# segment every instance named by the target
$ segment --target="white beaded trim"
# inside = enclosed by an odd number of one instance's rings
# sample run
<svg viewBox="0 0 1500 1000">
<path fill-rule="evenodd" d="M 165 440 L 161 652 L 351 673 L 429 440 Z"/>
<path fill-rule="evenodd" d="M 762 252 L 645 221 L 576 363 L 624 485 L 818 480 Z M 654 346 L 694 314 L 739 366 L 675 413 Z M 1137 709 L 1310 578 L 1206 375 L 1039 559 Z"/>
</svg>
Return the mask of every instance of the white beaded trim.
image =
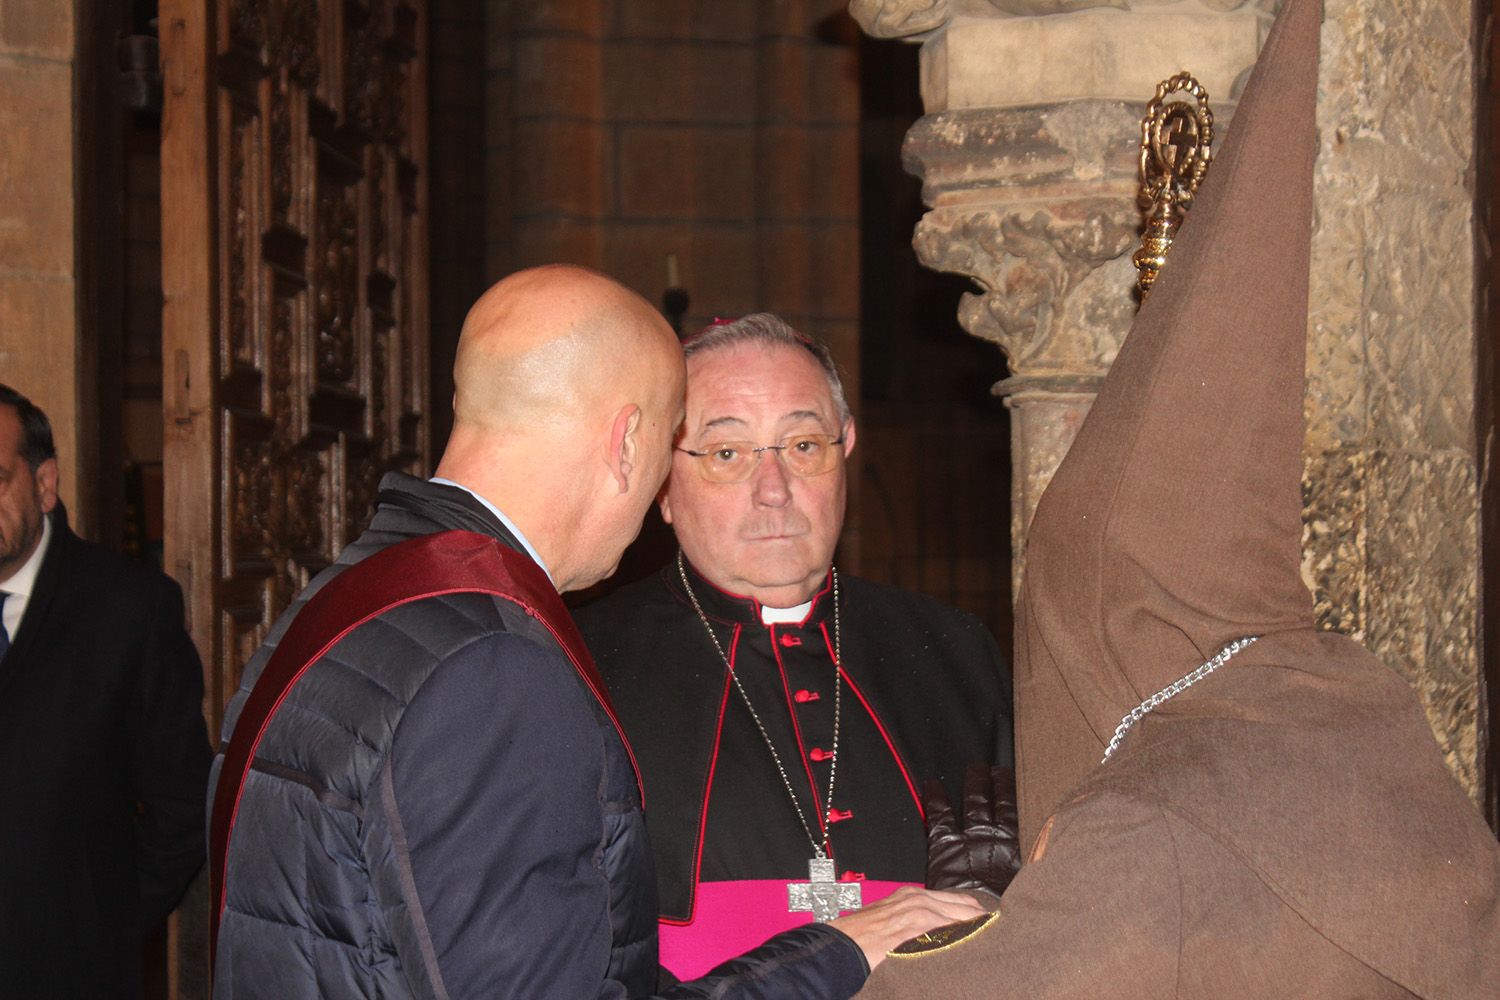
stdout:
<svg viewBox="0 0 1500 1000">
<path fill-rule="evenodd" d="M 1167 687 L 1150 696 L 1124 716 L 1105 750 L 1101 765 L 1108 761 L 1132 726 L 1150 712 L 1219 668 L 1236 654 L 1256 641 L 1259 636 L 1249 636 L 1232 641 L 1214 657 Z"/>
</svg>

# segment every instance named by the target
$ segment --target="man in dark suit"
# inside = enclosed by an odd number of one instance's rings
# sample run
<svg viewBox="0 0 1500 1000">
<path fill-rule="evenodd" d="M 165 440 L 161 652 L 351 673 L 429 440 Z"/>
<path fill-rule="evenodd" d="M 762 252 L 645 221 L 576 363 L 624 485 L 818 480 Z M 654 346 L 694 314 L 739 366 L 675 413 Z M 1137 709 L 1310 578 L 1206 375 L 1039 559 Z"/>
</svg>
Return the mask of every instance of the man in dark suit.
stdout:
<svg viewBox="0 0 1500 1000">
<path fill-rule="evenodd" d="M 203 685 L 199 658 L 184 628 L 181 590 L 164 574 L 127 561 L 73 535 L 57 495 L 58 471 L 51 429 L 45 414 L 20 393 L 0 384 L 0 804 L 0 995 L 33 998 L 138 997 L 141 935 L 172 909 L 204 858 L 202 819 L 210 751 L 201 712 Z"/>
</svg>

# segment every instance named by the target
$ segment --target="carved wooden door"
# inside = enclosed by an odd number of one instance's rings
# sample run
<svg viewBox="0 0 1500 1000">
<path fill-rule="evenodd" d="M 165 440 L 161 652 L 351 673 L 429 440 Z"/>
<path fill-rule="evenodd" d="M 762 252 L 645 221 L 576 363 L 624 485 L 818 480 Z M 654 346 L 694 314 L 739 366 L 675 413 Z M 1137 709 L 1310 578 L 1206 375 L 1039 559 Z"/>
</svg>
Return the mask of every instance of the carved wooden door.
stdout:
<svg viewBox="0 0 1500 1000">
<path fill-rule="evenodd" d="M 161 0 L 160 12 L 165 98 L 162 150 L 166 517 L 165 563 L 187 592 L 191 628 L 207 667 L 206 715 L 216 741 L 225 702 L 234 693 L 244 664 L 288 601 L 367 521 L 380 477 L 389 469 L 420 472 L 426 467 L 427 317 L 425 0 Z"/>
</svg>

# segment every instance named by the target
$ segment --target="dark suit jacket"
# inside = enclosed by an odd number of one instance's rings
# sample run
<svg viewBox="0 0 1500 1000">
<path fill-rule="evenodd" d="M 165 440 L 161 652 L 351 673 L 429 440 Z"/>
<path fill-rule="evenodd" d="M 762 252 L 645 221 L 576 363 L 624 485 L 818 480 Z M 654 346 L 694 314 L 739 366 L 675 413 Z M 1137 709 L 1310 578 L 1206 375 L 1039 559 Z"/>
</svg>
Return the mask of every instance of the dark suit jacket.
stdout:
<svg viewBox="0 0 1500 1000">
<path fill-rule="evenodd" d="M 203 685 L 199 658 L 185 630 L 181 589 L 159 571 L 133 564 L 73 535 L 60 508 L 52 515 L 53 535 L 12 647 L 0 662 L 0 989 L 0 996 L 36 998 L 136 997 L 142 932 L 170 911 L 203 860 L 203 816 L 210 751 L 201 712 Z"/>
</svg>

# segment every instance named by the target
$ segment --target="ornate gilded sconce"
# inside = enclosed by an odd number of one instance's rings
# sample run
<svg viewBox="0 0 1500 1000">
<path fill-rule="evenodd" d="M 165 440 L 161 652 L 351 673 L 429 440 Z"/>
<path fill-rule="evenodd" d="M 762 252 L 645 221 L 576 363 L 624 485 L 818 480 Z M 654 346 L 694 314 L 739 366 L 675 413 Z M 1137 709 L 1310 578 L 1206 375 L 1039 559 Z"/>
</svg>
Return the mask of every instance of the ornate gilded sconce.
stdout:
<svg viewBox="0 0 1500 1000">
<path fill-rule="evenodd" d="M 1213 118 L 1206 91 L 1192 75 L 1183 71 L 1160 83 L 1141 122 L 1140 161 L 1140 204 L 1149 214 L 1141 246 L 1132 259 L 1139 272 L 1138 286 L 1144 300 L 1164 264 L 1184 214 L 1188 211 L 1212 160 Z M 1185 93 L 1193 100 L 1167 100 L 1172 94 Z"/>
</svg>

